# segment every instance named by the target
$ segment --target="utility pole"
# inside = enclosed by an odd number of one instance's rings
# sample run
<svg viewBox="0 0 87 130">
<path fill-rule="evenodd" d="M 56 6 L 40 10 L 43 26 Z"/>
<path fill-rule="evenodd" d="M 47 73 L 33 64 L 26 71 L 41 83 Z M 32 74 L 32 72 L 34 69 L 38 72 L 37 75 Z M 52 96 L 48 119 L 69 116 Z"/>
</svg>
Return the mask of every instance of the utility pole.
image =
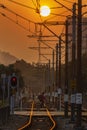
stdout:
<svg viewBox="0 0 87 130">
<path fill-rule="evenodd" d="M 45 94 L 47 91 L 47 65 L 46 63 L 45 70 Z"/>
<path fill-rule="evenodd" d="M 59 73 L 58 80 L 59 78 L 58 85 L 59 83 L 59 88 L 61 88 L 61 35 L 59 38 Z"/>
<path fill-rule="evenodd" d="M 52 101 L 54 105 L 54 91 L 55 89 L 54 87 L 55 83 L 54 85 L 55 80 L 54 82 L 55 77 L 54 79 L 55 75 L 54 74 L 54 49 L 53 49 L 52 62 L 52 86 L 53 84 L 52 93 Z"/>
<path fill-rule="evenodd" d="M 58 50 L 59 53 L 58 58 L 59 56 L 58 61 L 59 59 L 58 72 L 58 110 L 62 111 L 61 110 L 61 35 L 59 38 L 59 44 L 58 48 L 59 52 Z"/>
<path fill-rule="evenodd" d="M 74 3 L 73 6 L 73 10 L 72 23 L 72 74 L 71 87 L 71 121 L 75 121 L 75 97 L 76 83 L 76 65 L 75 61 L 77 60 L 75 60 L 76 56 L 76 3 Z"/>
<path fill-rule="evenodd" d="M 48 94 L 49 90 L 49 64 L 47 62 L 46 67 L 46 73 L 45 71 L 46 79 L 45 77 L 46 82 L 45 80 L 46 84 L 45 89 Z"/>
<path fill-rule="evenodd" d="M 65 46 L 65 93 L 64 98 L 65 106 L 64 115 L 66 119 L 68 116 L 68 23 L 69 25 L 68 20 L 66 20 L 66 26 L 65 24 L 66 28 L 66 32 L 64 33 L 66 33 Z"/>
<path fill-rule="evenodd" d="M 82 84 L 82 62 L 81 58 L 82 54 L 82 0 L 78 0 L 78 18 L 77 16 L 78 20 L 77 23 L 78 21 L 77 28 L 77 91 L 76 98 L 77 112 L 77 118 L 76 123 L 77 127 L 81 127 L 82 124 L 81 119 L 82 121 L 81 117 L 82 119 L 82 94 L 81 90 Z"/>
<path fill-rule="evenodd" d="M 57 109 L 58 105 L 58 97 L 57 93 L 58 85 L 58 44 L 56 44 L 56 90 L 55 94 L 56 92 L 55 97 L 55 106 Z"/>
<path fill-rule="evenodd" d="M 50 77 L 51 79 L 50 74 L 50 61 L 49 59 L 48 68 L 49 80 L 49 89 L 48 87 L 49 91 L 49 102 L 50 104 L 50 100 L 51 88 Z"/>
<path fill-rule="evenodd" d="M 58 44 L 56 44 L 56 91 L 58 87 Z"/>
</svg>

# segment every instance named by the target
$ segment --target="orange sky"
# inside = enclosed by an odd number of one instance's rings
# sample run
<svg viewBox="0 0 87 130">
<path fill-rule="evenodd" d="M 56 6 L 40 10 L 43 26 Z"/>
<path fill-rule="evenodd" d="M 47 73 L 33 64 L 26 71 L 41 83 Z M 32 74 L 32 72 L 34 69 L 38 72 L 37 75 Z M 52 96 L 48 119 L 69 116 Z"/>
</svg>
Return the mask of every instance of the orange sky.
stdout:
<svg viewBox="0 0 87 130">
<path fill-rule="evenodd" d="M 35 24 L 30 24 L 32 23 L 26 22 L 26 21 L 11 13 L 5 9 L 0 8 L 0 13 L 3 13 L 7 15 L 6 16 L 11 18 L 16 21 L 20 22 L 22 25 L 28 29 L 29 27 L 29 31 L 27 31 L 20 27 L 15 23 L 5 17 L 4 17 L 0 14 L 0 50 L 4 51 L 9 52 L 13 55 L 19 58 L 19 59 L 23 59 L 27 61 L 28 62 L 37 62 L 38 60 L 38 51 L 34 50 L 27 49 L 29 48 L 27 47 L 38 46 L 37 39 L 33 38 L 28 38 L 27 35 L 31 35 L 33 34 L 29 32 L 31 31 L 35 32 Z M 52 13 L 49 17 L 43 18 L 44 17 L 40 18 L 40 17 L 38 13 L 36 13 L 36 10 L 34 10 L 27 8 L 21 6 L 13 3 L 8 0 L 0 0 L 0 3 L 5 5 L 8 9 L 10 9 L 16 13 L 16 14 L 20 14 L 21 16 L 26 17 L 26 18 L 35 22 L 41 22 L 41 20 L 42 18 L 42 21 L 46 20 L 59 21 L 65 21 L 66 18 L 64 17 L 60 17 L 56 15 L 52 15 Z M 39 0 L 42 2 L 39 4 L 44 5 L 48 5 L 52 8 L 53 7 L 61 7 L 53 0 Z M 70 14 L 70 12 L 66 12 L 67 10 L 63 8 L 55 8 L 57 9 L 52 9 L 51 12 L 55 14 L 62 14 L 66 15 Z M 52 31 L 58 35 L 61 33 L 64 28 L 62 25 L 60 28 L 59 24 L 58 26 L 49 26 L 49 27 Z M 35 8 L 34 4 L 36 3 L 35 0 L 33 0 L 35 2 L 33 3 L 32 4 L 32 0 L 22 0 L 18 1 L 19 0 L 15 0 L 13 1 L 19 2 L 28 6 L 31 7 Z M 69 8 L 72 8 L 72 3 L 70 3 L 72 1 L 74 2 L 75 1 L 77 2 L 77 0 L 67 0 L 65 1 L 71 1 L 69 2 L 65 2 L 64 0 L 60 0 L 61 3 L 65 5 Z M 51 32 L 50 34 L 48 30 L 43 27 L 40 29 L 43 30 L 43 34 L 48 35 L 53 35 Z M 54 41 L 56 42 L 47 42 L 45 43 L 49 45 L 54 48 L 55 48 L 55 44 L 58 42 Z M 87 0 L 83 0 L 83 4 L 86 4 L 87 2 Z M 47 51 L 45 50 L 46 51 L 41 51 L 41 53 L 45 53 L 44 54 L 48 52 L 48 49 Z M 49 49 L 49 53 L 52 53 L 52 49 Z M 39 26 L 38 25 L 37 30 L 39 30 Z M 41 46 L 46 46 L 42 44 L 41 42 Z M 48 58 L 49 60 L 49 56 L 45 56 Z M 86 10 L 87 8 L 87 7 L 85 8 Z M 55 38 L 56 40 L 58 39 L 56 38 Z"/>
</svg>

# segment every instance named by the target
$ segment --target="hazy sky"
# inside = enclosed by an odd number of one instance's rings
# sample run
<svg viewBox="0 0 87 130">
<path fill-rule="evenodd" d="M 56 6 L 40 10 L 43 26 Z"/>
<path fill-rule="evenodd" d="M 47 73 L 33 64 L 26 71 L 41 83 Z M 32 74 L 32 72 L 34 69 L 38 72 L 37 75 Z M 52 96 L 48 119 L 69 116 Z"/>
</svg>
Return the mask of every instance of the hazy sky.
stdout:
<svg viewBox="0 0 87 130">
<path fill-rule="evenodd" d="M 35 32 L 35 30 L 38 36 L 40 30 L 42 31 L 43 35 L 53 35 L 53 34 L 48 32 L 46 28 L 41 26 L 42 27 L 37 26 L 33 23 L 23 19 L 24 18 L 20 18 L 19 15 L 28 19 L 36 23 L 36 22 L 40 22 L 45 20 L 50 21 L 65 21 L 66 17 L 60 17 L 57 15 L 53 15 L 56 14 L 67 15 L 71 15 L 71 13 L 65 9 L 63 8 L 52 8 L 54 7 L 60 7 L 60 5 L 52 0 L 39 0 L 41 1 L 40 5 L 47 5 L 53 9 L 51 9 L 51 13 L 53 13 L 48 17 L 45 18 L 41 17 L 41 19 L 38 13 L 36 13 L 36 0 L 15 0 L 13 1 L 18 2 L 27 6 L 34 8 L 34 9 L 23 7 L 14 3 L 9 0 L 0 0 L 0 4 L 5 4 L 3 5 L 7 7 L 3 9 L 3 8 L 0 7 L 0 50 L 8 52 L 20 59 L 23 59 L 27 61 L 28 62 L 37 62 L 38 60 L 38 51 L 33 49 L 33 50 L 27 48 L 30 47 L 37 47 L 38 45 L 38 41 L 37 43 L 38 38 L 30 38 L 26 36 L 29 35 L 34 35 Z M 48 26 L 54 33 L 58 35 L 64 30 L 64 26 L 60 26 L 58 25 L 56 26 Z M 77 2 L 77 0 L 60 0 L 60 2 L 68 7 L 68 8 L 72 8 L 72 4 L 74 4 L 70 1 Z M 54 48 L 57 42 L 57 41 L 52 42 L 52 41 L 50 42 L 44 42 L 48 45 Z M 45 54 L 46 53 L 52 53 L 52 49 L 47 50 L 47 52 L 45 48 L 45 50 L 41 50 L 41 53 Z M 21 24 L 22 26 L 26 28 L 26 30 L 25 30 L 17 24 L 15 23 L 17 22 Z M 85 4 L 87 3 L 87 0 L 82 0 L 84 5 Z M 42 42 L 41 45 L 42 46 L 47 47 Z M 1 13 L 4 13 L 6 17 L 2 16 Z M 45 55 L 46 56 L 49 60 L 49 56 Z M 11 19 L 15 21 L 15 22 L 12 22 Z M 85 7 L 85 9 L 86 11 L 87 7 Z M 55 40 L 58 40 L 56 37 Z M 52 38 L 48 39 L 51 40 Z M 43 58 L 40 59 L 43 60 Z M 10 12 L 13 11 L 12 13 Z M 27 30 L 28 28 L 28 32 Z M 67 2 L 68 1 L 70 2 Z"/>
</svg>

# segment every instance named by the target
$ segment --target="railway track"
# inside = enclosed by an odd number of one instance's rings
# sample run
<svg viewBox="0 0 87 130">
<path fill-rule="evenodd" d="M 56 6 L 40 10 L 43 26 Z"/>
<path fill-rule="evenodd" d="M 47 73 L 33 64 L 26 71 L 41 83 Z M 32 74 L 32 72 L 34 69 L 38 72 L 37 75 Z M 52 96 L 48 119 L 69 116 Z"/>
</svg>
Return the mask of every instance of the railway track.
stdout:
<svg viewBox="0 0 87 130">
<path fill-rule="evenodd" d="M 49 104 L 43 106 L 45 107 L 41 108 L 40 109 L 40 104 L 36 102 L 32 101 L 34 102 L 30 103 L 29 104 L 30 107 L 27 109 L 29 112 L 29 118 L 27 122 L 26 121 L 25 125 L 21 126 L 22 127 L 17 130 L 45 130 L 43 129 L 48 130 L 57 130 L 58 125 L 57 123 L 59 122 L 56 123 L 57 120 L 56 119 L 54 116 L 51 116 L 52 112 L 52 109 L 51 108 L 49 109 L 48 110 L 47 106 L 49 107 Z M 82 121 L 83 122 L 87 123 L 87 117 L 84 115 L 83 114 Z M 64 108 L 64 103 L 62 101 L 61 105 L 63 111 Z M 69 112 L 71 112 L 71 108 L 70 103 L 68 107 L 69 107 Z M 39 112 L 41 113 L 38 115 L 35 113 L 39 113 Z M 86 112 L 84 111 L 86 110 L 82 109 L 83 112 Z M 41 114 L 42 113 L 41 112 L 46 114 L 44 115 L 45 114 Z M 49 111 L 50 109 L 51 111 Z M 53 119 L 55 118 L 55 120 Z"/>
<path fill-rule="evenodd" d="M 57 130 L 55 129 L 56 127 L 56 123 L 52 116 L 51 116 L 50 112 L 44 103 L 44 111 L 46 111 L 47 115 L 47 116 L 42 115 L 44 116 L 39 115 L 41 116 L 33 116 L 35 103 L 34 102 L 33 100 L 31 110 L 28 122 L 20 128 L 17 130 L 45 130 L 43 129 L 48 130 L 55 130 L 53 129 Z"/>
</svg>

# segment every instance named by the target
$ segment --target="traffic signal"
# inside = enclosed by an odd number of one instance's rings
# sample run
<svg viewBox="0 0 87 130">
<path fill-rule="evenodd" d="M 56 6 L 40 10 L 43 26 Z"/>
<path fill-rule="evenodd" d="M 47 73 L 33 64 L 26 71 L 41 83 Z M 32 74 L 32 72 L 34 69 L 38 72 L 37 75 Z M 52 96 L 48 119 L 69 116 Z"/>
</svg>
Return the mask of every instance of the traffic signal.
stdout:
<svg viewBox="0 0 87 130">
<path fill-rule="evenodd" d="M 11 79 L 11 85 L 12 87 L 16 87 L 17 85 L 17 77 L 16 76 L 12 76 Z"/>
</svg>

